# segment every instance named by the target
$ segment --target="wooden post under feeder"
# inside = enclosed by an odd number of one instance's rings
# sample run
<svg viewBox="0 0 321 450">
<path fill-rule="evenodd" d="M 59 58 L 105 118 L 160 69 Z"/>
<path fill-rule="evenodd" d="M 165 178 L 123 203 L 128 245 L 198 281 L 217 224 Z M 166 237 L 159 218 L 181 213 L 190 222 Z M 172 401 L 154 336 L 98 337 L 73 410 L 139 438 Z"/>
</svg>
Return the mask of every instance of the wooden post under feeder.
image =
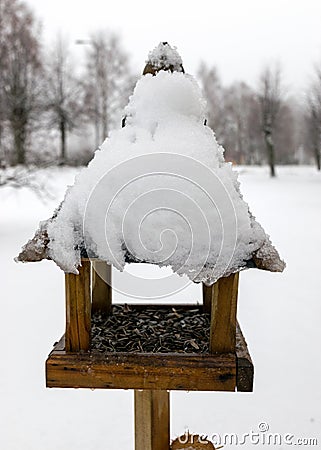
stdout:
<svg viewBox="0 0 321 450">
<path fill-rule="evenodd" d="M 170 392 L 163 390 L 134 390 L 134 397 L 135 421 L 135 450 L 168 450 L 170 441 Z"/>
</svg>

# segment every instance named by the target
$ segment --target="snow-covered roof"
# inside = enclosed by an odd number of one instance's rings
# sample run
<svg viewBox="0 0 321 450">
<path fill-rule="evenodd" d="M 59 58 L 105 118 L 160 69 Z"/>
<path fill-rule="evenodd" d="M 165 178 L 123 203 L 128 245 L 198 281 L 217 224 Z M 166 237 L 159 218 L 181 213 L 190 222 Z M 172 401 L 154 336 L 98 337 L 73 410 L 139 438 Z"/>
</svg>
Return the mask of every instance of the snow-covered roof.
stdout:
<svg viewBox="0 0 321 450">
<path fill-rule="evenodd" d="M 187 276 L 194 281 L 212 284 L 219 278 L 249 267 L 256 267 L 272 271 L 282 271 L 285 266 L 263 229 L 250 212 L 247 204 L 241 195 L 237 175 L 230 163 L 226 163 L 223 156 L 223 148 L 217 143 L 213 131 L 205 125 L 205 102 L 199 87 L 193 77 L 182 72 L 169 70 L 156 70 L 155 75 L 147 74 L 139 79 L 126 109 L 126 126 L 111 133 L 98 150 L 89 165 L 80 172 L 73 185 L 67 191 L 63 202 L 52 218 L 42 223 L 34 238 L 25 245 L 17 259 L 21 261 L 52 259 L 66 272 L 76 273 L 82 256 L 97 257 L 122 270 L 127 262 L 146 262 L 170 267 L 178 274 Z M 171 67 L 182 64 L 179 54 L 165 43 L 158 46 L 149 56 L 149 62 L 158 65 L 157 55 L 167 54 Z M 165 48 L 162 54 L 161 45 Z"/>
</svg>

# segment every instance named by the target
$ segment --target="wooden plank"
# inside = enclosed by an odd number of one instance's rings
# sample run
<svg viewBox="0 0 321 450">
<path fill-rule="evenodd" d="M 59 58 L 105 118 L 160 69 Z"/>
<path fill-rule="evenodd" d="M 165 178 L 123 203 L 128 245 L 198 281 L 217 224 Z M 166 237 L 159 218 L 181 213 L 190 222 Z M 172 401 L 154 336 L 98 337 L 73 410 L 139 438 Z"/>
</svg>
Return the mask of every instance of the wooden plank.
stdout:
<svg viewBox="0 0 321 450">
<path fill-rule="evenodd" d="M 104 315 L 110 314 L 111 310 L 112 300 L 112 290 L 111 283 L 112 267 L 105 262 L 97 260 L 98 261 L 92 261 L 92 313 L 98 313 Z"/>
<path fill-rule="evenodd" d="M 237 367 L 237 390 L 240 392 L 253 392 L 254 371 L 254 367 L 248 349 L 245 339 L 243 335 L 240 327 L 237 322 L 236 333 L 236 345 Z"/>
<path fill-rule="evenodd" d="M 203 306 L 199 304 L 186 303 L 182 304 L 178 303 L 173 304 L 173 303 L 152 304 L 140 303 L 141 304 L 135 303 L 129 303 L 127 304 L 129 308 L 138 311 L 143 311 L 148 307 L 167 309 L 170 311 L 174 308 L 176 310 L 182 309 L 183 310 L 192 310 L 198 313 L 202 313 Z M 114 306 L 124 306 L 124 304 L 120 304 L 118 303 L 113 305 Z"/>
<path fill-rule="evenodd" d="M 89 351 L 90 347 L 91 308 L 90 287 L 90 261 L 82 261 L 82 265 L 79 269 L 79 275 L 71 274 L 65 274 L 66 304 L 66 326 L 65 343 L 66 351 L 72 352 L 85 351 Z"/>
<path fill-rule="evenodd" d="M 165 390 L 146 390 L 142 391 L 134 390 L 135 414 L 135 450 L 169 450 L 170 444 L 170 399 L 169 392 Z"/>
<path fill-rule="evenodd" d="M 202 293 L 203 291 L 203 311 L 207 313 L 211 314 L 211 307 L 213 291 L 212 286 L 206 286 L 205 284 L 201 285 L 203 286 Z"/>
<path fill-rule="evenodd" d="M 239 272 L 226 277 L 220 278 L 212 287 L 211 312 L 210 348 L 210 353 L 235 352 L 236 334 L 236 323 L 237 301 L 238 288 Z"/>
<path fill-rule="evenodd" d="M 234 391 L 236 386 L 236 356 L 232 353 L 210 355 L 180 354 L 159 354 L 101 353 L 97 352 L 85 353 L 72 353 L 54 350 L 50 355 L 46 364 L 47 387 L 76 388 L 134 389 L 175 390 Z"/>
</svg>

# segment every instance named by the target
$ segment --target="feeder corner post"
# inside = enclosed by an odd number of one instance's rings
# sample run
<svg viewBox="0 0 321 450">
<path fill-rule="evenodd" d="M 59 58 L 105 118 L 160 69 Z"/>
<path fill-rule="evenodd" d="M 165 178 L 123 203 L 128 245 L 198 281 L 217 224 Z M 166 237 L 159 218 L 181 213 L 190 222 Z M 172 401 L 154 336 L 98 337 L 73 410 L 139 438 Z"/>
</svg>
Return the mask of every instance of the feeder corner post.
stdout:
<svg viewBox="0 0 321 450">
<path fill-rule="evenodd" d="M 98 313 L 106 316 L 110 314 L 112 306 L 112 267 L 104 261 L 97 260 L 93 260 L 91 273 L 92 279 L 92 313 Z"/>
<path fill-rule="evenodd" d="M 215 283 L 209 287 L 203 284 L 203 309 L 211 315 L 210 342 L 210 353 L 220 353 L 235 352 L 236 348 L 236 322 L 238 289 L 239 277 L 239 271 L 226 277 L 222 277 Z"/>
<path fill-rule="evenodd" d="M 202 289 L 203 307 L 203 311 L 207 313 L 211 314 L 211 307 L 212 291 L 212 286 L 208 286 L 203 283 L 202 284 Z"/>
<path fill-rule="evenodd" d="M 80 274 L 65 273 L 66 316 L 65 348 L 66 352 L 88 352 L 90 348 L 91 320 L 91 287 L 90 283 L 91 277 L 91 264 L 89 260 L 82 260 L 82 264 L 78 269 Z"/>
</svg>

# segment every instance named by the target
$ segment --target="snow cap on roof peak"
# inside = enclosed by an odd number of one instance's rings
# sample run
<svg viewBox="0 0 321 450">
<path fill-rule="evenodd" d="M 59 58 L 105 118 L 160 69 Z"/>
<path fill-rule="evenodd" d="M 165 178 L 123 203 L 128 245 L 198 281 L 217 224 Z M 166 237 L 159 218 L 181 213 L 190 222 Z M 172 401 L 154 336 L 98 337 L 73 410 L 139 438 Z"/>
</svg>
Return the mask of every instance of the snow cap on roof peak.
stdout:
<svg viewBox="0 0 321 450">
<path fill-rule="evenodd" d="M 148 55 L 148 59 L 146 61 L 146 66 L 144 70 L 143 74 L 151 73 L 154 74 L 161 70 L 182 72 L 184 73 L 183 63 L 181 57 L 177 51 L 176 47 L 171 47 L 168 42 L 164 41 L 159 43 Z"/>
</svg>

